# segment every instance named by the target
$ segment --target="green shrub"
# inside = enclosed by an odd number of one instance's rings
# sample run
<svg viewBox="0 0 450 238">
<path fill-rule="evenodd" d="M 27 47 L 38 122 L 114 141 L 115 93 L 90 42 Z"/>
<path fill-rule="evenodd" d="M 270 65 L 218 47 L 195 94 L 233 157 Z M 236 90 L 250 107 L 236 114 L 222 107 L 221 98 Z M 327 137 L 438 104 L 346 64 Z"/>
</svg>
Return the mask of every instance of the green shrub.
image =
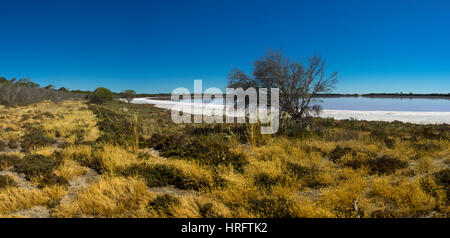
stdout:
<svg viewBox="0 0 450 238">
<path fill-rule="evenodd" d="M 298 164 L 292 163 L 293 162 L 288 162 L 287 165 L 287 169 L 296 176 L 300 178 L 301 178 L 311 173 L 312 172 L 310 168 L 305 167 Z"/>
<path fill-rule="evenodd" d="M 125 146 L 135 146 L 136 142 L 136 131 L 139 131 L 141 127 L 140 120 L 136 121 L 133 121 L 132 115 L 128 114 L 120 113 L 116 112 L 102 106 L 96 106 L 98 105 L 90 107 L 97 116 L 98 118 L 98 128 L 102 131 L 102 135 L 96 140 L 99 142 L 104 142 L 109 143 L 114 145 Z"/>
<path fill-rule="evenodd" d="M 100 104 L 113 100 L 113 93 L 109 90 L 105 88 L 101 87 L 99 87 L 90 95 L 89 96 L 89 101 L 92 103 Z"/>
<path fill-rule="evenodd" d="M 175 197 L 171 195 L 167 194 L 163 194 L 165 195 L 159 195 L 153 200 L 148 203 L 148 207 L 154 210 L 160 215 L 173 216 L 173 214 L 174 208 L 180 205 L 180 201 Z"/>
<path fill-rule="evenodd" d="M 372 218 L 396 218 L 400 215 L 396 212 L 388 209 L 378 209 L 374 211 L 370 214 L 371 219 Z"/>
<path fill-rule="evenodd" d="M 129 168 L 122 172 L 126 176 L 136 176 L 136 175 L 144 177 L 146 184 L 150 187 L 160 187 L 170 185 L 174 185 L 176 188 L 188 190 L 190 189 L 194 190 L 198 190 L 202 188 L 206 188 L 210 186 L 209 181 L 204 181 L 200 179 L 187 176 L 180 170 L 172 166 L 164 165 L 163 164 L 149 165 L 142 164 L 140 165 L 136 165 Z"/>
<path fill-rule="evenodd" d="M 213 173 L 213 181 L 215 188 L 224 188 L 228 186 L 228 181 L 222 176 L 218 173 Z"/>
<path fill-rule="evenodd" d="M 355 211 L 353 206 L 349 207 L 345 206 L 337 206 L 332 209 L 334 214 L 339 218 L 351 218 L 362 217 L 364 216 L 364 212 L 362 211 L 358 211 L 360 212 Z"/>
<path fill-rule="evenodd" d="M 272 187 L 273 186 L 281 182 L 279 177 L 273 177 L 266 173 L 261 173 L 257 175 L 256 175 L 254 183 L 257 186 L 268 191 L 271 191 Z"/>
<path fill-rule="evenodd" d="M 146 143 L 142 146 L 154 148 L 156 150 L 158 150 L 170 156 L 171 152 L 171 151 L 175 151 L 174 154 L 178 154 L 176 152 L 179 148 L 179 146 L 183 145 L 186 143 L 187 139 L 185 135 L 181 134 L 171 134 L 169 135 L 156 133 L 152 135 L 150 139 L 146 141 Z"/>
<path fill-rule="evenodd" d="M 85 157 L 84 155 L 74 155 L 76 161 L 80 163 L 81 165 L 92 169 L 96 171 L 97 173 L 102 174 L 108 172 L 113 172 L 111 171 L 107 171 L 107 170 L 101 160 L 101 159 L 98 158 L 94 156 Z"/>
<path fill-rule="evenodd" d="M 400 169 L 406 168 L 408 167 L 408 163 L 397 158 L 392 158 L 385 155 L 381 157 L 373 159 L 366 160 L 363 164 L 367 166 L 373 174 L 389 174 L 395 172 L 395 170 Z"/>
<path fill-rule="evenodd" d="M 126 90 L 122 92 L 121 93 L 121 97 L 126 99 L 129 104 L 133 99 L 135 97 L 136 93 L 134 90 Z"/>
<path fill-rule="evenodd" d="M 397 158 L 392 158 L 386 155 L 374 158 L 367 159 L 363 159 L 356 157 L 351 160 L 345 161 L 344 166 L 350 167 L 353 169 L 359 169 L 364 167 L 368 169 L 371 174 L 390 174 L 394 172 L 399 169 L 403 169 L 408 167 L 408 162 L 401 160 Z M 369 156 L 373 156 L 371 153 Z"/>
<path fill-rule="evenodd" d="M 0 189 L 9 187 L 13 187 L 17 186 L 17 184 L 13 178 L 9 176 L 5 175 L 0 175 Z"/>
<path fill-rule="evenodd" d="M 444 125 L 426 125 L 422 127 L 421 128 L 418 132 L 417 134 L 426 139 L 435 139 L 437 140 L 442 139 L 449 138 L 449 133 L 450 125 L 446 124 L 442 124 Z"/>
<path fill-rule="evenodd" d="M 52 145 L 56 143 L 54 139 L 47 136 L 46 136 L 44 131 L 40 128 L 32 128 L 23 136 L 22 137 L 22 146 L 24 151 L 27 151 L 32 148 L 35 147 L 40 146 L 38 147 Z"/>
<path fill-rule="evenodd" d="M 43 117 L 46 117 L 52 119 L 56 117 L 51 113 L 49 112 L 43 112 L 45 113 L 40 113 L 32 117 L 32 119 L 37 120 L 41 120 L 45 118 Z"/>
<path fill-rule="evenodd" d="M 330 160 L 331 161 L 335 163 L 339 161 L 343 156 L 350 153 L 355 154 L 357 152 L 352 149 L 347 147 L 343 148 L 342 148 L 338 145 L 334 150 L 330 152 L 328 156 Z"/>
<path fill-rule="evenodd" d="M 296 216 L 293 211 L 294 202 L 284 197 L 274 197 L 276 198 L 268 197 L 262 197 L 264 198 L 251 199 L 249 202 L 250 207 L 250 211 L 257 215 L 258 217 L 267 218 L 295 218 Z"/>
<path fill-rule="evenodd" d="M 414 149 L 420 152 L 428 152 L 426 153 L 433 152 L 437 152 L 442 150 L 442 148 L 439 144 L 435 144 L 430 142 L 428 143 L 417 143 L 413 144 Z"/>
<path fill-rule="evenodd" d="M 217 217 L 217 213 L 216 215 L 213 210 L 214 204 L 212 203 L 207 203 L 203 204 L 198 204 L 199 210 L 199 214 L 200 212 L 201 217 L 206 218 L 213 218 Z"/>
<path fill-rule="evenodd" d="M 47 186 L 54 185 L 69 185 L 69 181 L 62 177 L 56 176 L 53 172 L 61 163 L 57 156 L 49 157 L 41 155 L 27 155 L 22 159 L 15 161 L 14 166 L 14 171 L 20 173 L 24 173 L 26 179 L 31 180 L 29 179 L 37 178 L 39 183 L 40 188 Z"/>
<path fill-rule="evenodd" d="M 319 187 L 323 185 L 324 185 L 322 181 L 318 179 L 318 176 L 320 172 L 320 169 L 316 167 L 309 167 L 301 166 L 301 165 L 290 162 L 288 162 L 286 166 L 288 171 L 292 174 L 298 179 L 303 181 L 307 187 Z"/>
<path fill-rule="evenodd" d="M 244 167 L 248 162 L 243 154 L 232 152 L 229 144 L 224 141 L 211 136 L 203 136 L 191 138 L 187 138 L 181 135 L 167 135 L 155 134 L 149 141 L 150 146 L 160 151 L 160 155 L 167 157 L 175 157 L 181 159 L 189 159 L 198 161 L 203 164 L 215 167 L 221 165 L 232 165 L 236 171 L 242 172 Z"/>
<path fill-rule="evenodd" d="M 303 145 L 302 148 L 306 153 L 310 153 L 315 152 L 321 153 L 323 155 L 325 154 L 321 149 L 315 146 L 313 146 Z"/>
<path fill-rule="evenodd" d="M 2 151 L 6 149 L 6 145 L 4 141 L 2 140 L 0 140 L 0 151 Z"/>
<path fill-rule="evenodd" d="M 18 143 L 15 139 L 11 139 L 8 143 L 8 147 L 11 149 L 17 149 L 18 147 Z"/>
<path fill-rule="evenodd" d="M 30 119 L 30 115 L 29 114 L 26 114 L 22 115 L 20 122 L 26 121 L 26 120 Z"/>
<path fill-rule="evenodd" d="M 19 160 L 15 165 L 14 170 L 19 173 L 24 173 L 27 179 L 34 177 L 44 176 L 43 177 L 50 175 L 53 171 L 60 163 L 52 158 L 46 156 L 40 155 L 26 155 L 23 159 Z"/>
<path fill-rule="evenodd" d="M 344 162 L 346 163 L 343 163 L 344 166 L 349 167 L 355 170 L 362 168 L 366 164 L 366 160 L 363 160 L 359 158 L 353 158 L 353 159 L 346 161 Z"/>
<path fill-rule="evenodd" d="M 48 174 L 40 181 L 39 186 L 39 188 L 42 188 L 46 186 L 58 185 L 62 186 L 66 186 L 70 185 L 69 181 L 66 178 L 54 175 L 55 174 Z"/>
<path fill-rule="evenodd" d="M 449 201 L 450 203 L 450 169 L 446 168 L 446 169 L 440 171 L 433 174 L 435 180 L 437 185 L 442 186 L 446 191 L 447 201 Z"/>
<path fill-rule="evenodd" d="M 10 155 L 0 154 L 0 171 L 5 169 L 16 164 L 20 163 L 21 159 L 17 156 L 13 155 Z"/>
<path fill-rule="evenodd" d="M 241 141 L 242 143 L 246 143 L 248 142 L 247 137 L 248 139 L 248 131 L 245 124 L 217 124 L 207 125 L 203 124 L 199 126 L 191 126 L 186 128 L 186 134 L 192 136 L 200 136 L 224 134 L 225 135 L 234 135 L 238 137 Z"/>
<path fill-rule="evenodd" d="M 386 132 L 386 128 L 382 128 L 372 131 L 370 135 L 375 138 L 382 141 L 388 148 L 394 148 L 395 144 L 395 140 L 394 140 L 390 138 L 389 137 Z"/>
</svg>

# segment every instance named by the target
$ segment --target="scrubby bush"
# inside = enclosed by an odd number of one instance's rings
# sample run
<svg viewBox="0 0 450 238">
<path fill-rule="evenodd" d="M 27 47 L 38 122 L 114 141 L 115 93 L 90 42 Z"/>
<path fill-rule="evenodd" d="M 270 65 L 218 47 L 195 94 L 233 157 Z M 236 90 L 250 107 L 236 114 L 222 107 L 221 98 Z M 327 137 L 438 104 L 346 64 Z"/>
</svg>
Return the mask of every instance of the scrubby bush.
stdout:
<svg viewBox="0 0 450 238">
<path fill-rule="evenodd" d="M 136 93 L 134 90 L 126 90 L 122 92 L 121 93 L 121 97 L 126 99 L 129 104 L 133 99 L 135 97 Z"/>
<path fill-rule="evenodd" d="M 271 191 L 272 187 L 273 186 L 281 182 L 281 178 L 279 177 L 273 177 L 266 173 L 261 173 L 257 175 L 256 176 L 254 180 L 255 185 L 259 187 L 260 188 L 264 189 L 267 191 Z"/>
<path fill-rule="evenodd" d="M 44 113 L 40 113 L 33 116 L 32 119 L 37 120 L 41 120 L 45 118 L 43 117 L 46 117 L 52 119 L 56 117 L 50 112 L 42 112 Z"/>
<path fill-rule="evenodd" d="M 168 134 L 170 135 L 156 133 L 152 135 L 150 139 L 145 142 L 144 146 L 153 148 L 156 150 L 162 151 L 165 154 L 170 156 L 172 150 L 173 151 L 178 150 L 180 145 L 184 145 L 187 141 L 187 137 L 185 135 L 181 134 Z"/>
<path fill-rule="evenodd" d="M 206 218 L 212 218 L 217 217 L 213 210 L 214 204 L 212 203 L 207 203 L 203 204 L 198 204 L 199 210 L 199 214 L 200 212 L 201 217 Z"/>
<path fill-rule="evenodd" d="M 318 152 L 322 154 L 323 155 L 325 154 L 321 149 L 315 146 L 313 146 L 303 145 L 302 148 L 306 153 Z"/>
<path fill-rule="evenodd" d="M 288 171 L 292 174 L 299 180 L 300 180 L 308 187 L 313 187 L 311 188 L 318 187 L 324 185 L 323 181 L 320 180 L 318 176 L 320 172 L 320 169 L 316 167 L 308 167 L 297 164 L 296 163 L 288 162 L 286 166 Z"/>
<path fill-rule="evenodd" d="M 39 187 L 42 188 L 46 186 L 57 185 L 69 185 L 68 180 L 62 177 L 54 175 L 54 170 L 62 163 L 58 158 L 53 156 L 51 157 L 44 156 L 42 155 L 34 154 L 32 155 L 27 155 L 22 159 L 15 161 L 13 170 L 16 172 L 25 174 L 25 178 L 29 180 L 35 180 L 39 182 Z"/>
<path fill-rule="evenodd" d="M 89 99 L 91 103 L 101 104 L 106 102 L 109 101 L 113 100 L 113 93 L 109 90 L 105 88 L 101 87 L 98 87 L 90 96 L 89 94 Z"/>
<path fill-rule="evenodd" d="M 18 141 L 14 140 L 16 139 L 11 139 L 8 143 L 8 147 L 11 149 L 17 149 L 19 145 Z"/>
<path fill-rule="evenodd" d="M 24 173 L 28 179 L 41 176 L 45 177 L 51 174 L 53 171 L 60 163 L 49 157 L 41 155 L 26 155 L 23 159 L 19 160 L 20 162 L 14 165 L 14 170 L 19 173 Z"/>
<path fill-rule="evenodd" d="M 208 188 L 210 185 L 210 181 L 203 180 L 199 178 L 194 177 L 185 175 L 181 170 L 173 166 L 166 165 L 162 164 L 149 165 L 143 164 L 131 166 L 122 173 L 127 176 L 136 176 L 136 175 L 144 177 L 145 180 L 148 186 L 153 187 L 158 187 L 170 185 L 174 185 L 176 188 L 190 190 L 188 189 L 198 190 L 202 188 Z"/>
<path fill-rule="evenodd" d="M 94 111 L 98 118 L 98 125 L 99 129 L 103 132 L 101 136 L 96 140 L 99 142 L 105 142 L 110 144 L 122 146 L 127 147 L 135 147 L 139 140 L 135 140 L 139 137 L 139 131 L 141 128 L 141 124 L 139 119 L 128 114 L 119 113 L 106 108 L 105 107 L 96 105 L 89 108 Z"/>
<path fill-rule="evenodd" d="M 0 175 L 0 189 L 9 187 L 13 187 L 17 186 L 17 184 L 14 179 L 10 176 L 6 175 Z"/>
<path fill-rule="evenodd" d="M 393 158 L 386 155 L 382 155 L 384 156 L 373 158 L 363 159 L 356 157 L 350 160 L 343 162 L 343 165 L 354 169 L 367 168 L 371 174 L 390 174 L 394 172 L 399 169 L 403 169 L 408 167 L 408 162 L 401 160 L 397 158 Z"/>
<path fill-rule="evenodd" d="M 22 116 L 20 122 L 26 121 L 30 119 L 30 115 L 29 114 L 25 114 L 23 115 Z"/>
<path fill-rule="evenodd" d="M 334 150 L 330 152 L 328 156 L 330 160 L 331 161 L 336 163 L 337 162 L 345 155 L 350 153 L 355 154 L 356 152 L 352 149 L 347 147 L 343 148 L 338 145 Z"/>
<path fill-rule="evenodd" d="M 169 216 L 169 217 L 173 216 L 174 210 L 175 208 L 181 204 L 179 200 L 175 197 L 171 195 L 167 194 L 163 194 L 165 195 L 159 195 L 153 200 L 148 203 L 148 207 L 151 209 L 155 210 L 159 215 L 165 216 Z"/>
<path fill-rule="evenodd" d="M 294 202 L 284 197 L 261 197 L 263 198 L 252 199 L 249 201 L 250 207 L 250 211 L 255 214 L 259 217 L 264 218 L 295 218 L 296 216 L 294 210 Z"/>
<path fill-rule="evenodd" d="M 394 182 L 389 180 L 388 177 L 378 177 L 372 180 L 370 195 L 379 205 L 374 209 L 374 213 L 368 216 L 372 217 L 419 217 L 428 216 L 436 207 L 436 200 L 423 190 L 419 180 L 414 180 L 398 179 Z"/>
<path fill-rule="evenodd" d="M 242 172 L 244 167 L 248 162 L 244 155 L 242 154 L 231 151 L 230 145 L 225 142 L 215 137 L 205 136 L 190 138 L 186 138 L 182 136 L 155 134 L 149 141 L 150 146 L 156 149 L 159 149 L 161 155 L 167 157 L 174 157 L 182 159 L 195 160 L 203 164 L 215 167 L 219 165 L 231 165 L 238 171 Z"/>
<path fill-rule="evenodd" d="M 69 181 L 65 178 L 54 174 L 48 174 L 47 176 L 43 177 L 39 184 L 39 188 L 42 188 L 46 186 L 51 186 L 55 185 L 66 186 L 70 185 Z"/>
<path fill-rule="evenodd" d="M 433 174 L 435 180 L 438 185 L 443 187 L 446 191 L 447 201 L 450 202 L 450 169 L 446 168 L 446 169 L 440 171 Z"/>
<path fill-rule="evenodd" d="M 365 162 L 367 163 L 365 163 L 372 173 L 383 174 L 389 174 L 394 172 L 398 169 L 402 169 L 408 167 L 408 162 L 400 160 L 401 159 L 396 158 L 392 158 L 386 155 L 375 159 L 370 159 Z"/>
<path fill-rule="evenodd" d="M 21 159 L 18 156 L 14 155 L 10 155 L 0 154 L 0 171 L 8 168 L 9 167 L 14 165 L 20 163 Z"/>
<path fill-rule="evenodd" d="M 386 128 L 381 128 L 376 130 L 375 130 L 371 132 L 371 136 L 377 139 L 382 141 L 388 148 L 394 148 L 395 144 L 395 140 L 391 139 L 386 132 Z"/>
<path fill-rule="evenodd" d="M 143 176 L 148 186 L 153 187 L 157 187 L 166 186 L 170 184 L 173 185 L 178 184 L 182 180 L 180 177 L 181 172 L 175 168 L 164 165 L 156 165 L 152 166 L 146 165 L 137 165 L 131 167 L 124 171 L 124 175 L 139 175 Z"/>
<path fill-rule="evenodd" d="M 430 142 L 426 143 L 417 143 L 413 144 L 413 146 L 417 151 L 421 152 L 425 152 L 429 153 L 430 152 L 434 152 L 441 151 L 442 149 L 442 148 L 439 144 L 435 144 Z"/>
<path fill-rule="evenodd" d="M 19 105 L 23 106 L 39 102 L 45 100 L 50 100 L 56 102 L 60 102 L 61 100 L 72 99 L 82 99 L 86 96 L 80 93 L 76 93 L 57 91 L 50 88 L 41 88 L 36 84 L 32 82 L 27 79 L 17 81 L 13 80 L 2 80 L 0 83 L 0 104 L 10 107 Z"/>
<path fill-rule="evenodd" d="M 34 127 L 35 128 L 31 128 L 22 138 L 22 142 L 21 144 L 22 146 L 24 151 L 28 151 L 30 149 L 34 147 L 41 146 L 46 146 L 51 145 L 56 143 L 56 141 L 52 138 L 48 137 L 45 133 L 42 128 L 38 128 Z"/>
</svg>

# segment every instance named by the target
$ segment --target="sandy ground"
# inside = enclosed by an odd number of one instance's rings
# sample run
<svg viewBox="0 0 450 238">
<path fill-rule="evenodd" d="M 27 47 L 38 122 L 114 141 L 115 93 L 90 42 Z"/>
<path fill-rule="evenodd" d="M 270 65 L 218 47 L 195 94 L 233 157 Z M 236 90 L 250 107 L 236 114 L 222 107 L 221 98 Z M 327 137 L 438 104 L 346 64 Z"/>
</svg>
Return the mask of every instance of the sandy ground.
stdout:
<svg viewBox="0 0 450 238">
<path fill-rule="evenodd" d="M 319 117 L 328 118 L 333 118 L 338 120 L 351 119 L 373 121 L 399 121 L 420 124 L 440 124 L 445 123 L 450 124 L 450 112 L 417 112 L 395 111 L 361 111 L 339 110 L 323 110 Z M 159 108 L 172 109 L 176 106 L 184 106 L 192 104 L 190 103 L 176 102 L 164 100 L 157 100 L 145 98 L 136 98 L 131 102 L 138 104 L 152 104 Z M 224 108 L 224 105 L 210 104 L 200 104 L 194 103 L 193 109 L 177 109 L 175 110 L 196 114 L 201 114 L 202 110 L 220 110 Z"/>
</svg>

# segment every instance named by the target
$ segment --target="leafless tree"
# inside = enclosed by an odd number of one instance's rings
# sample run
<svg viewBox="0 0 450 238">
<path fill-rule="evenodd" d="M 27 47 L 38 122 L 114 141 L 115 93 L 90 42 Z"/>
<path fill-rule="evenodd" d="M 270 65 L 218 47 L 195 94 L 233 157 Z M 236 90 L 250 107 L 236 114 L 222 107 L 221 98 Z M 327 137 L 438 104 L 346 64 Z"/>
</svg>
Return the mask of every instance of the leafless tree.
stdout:
<svg viewBox="0 0 450 238">
<path fill-rule="evenodd" d="M 306 64 L 299 62 L 291 61 L 289 57 L 285 57 L 281 51 L 269 51 L 266 56 L 254 62 L 253 79 L 239 69 L 235 69 L 230 73 L 228 87 L 241 87 L 245 89 L 249 87 L 262 88 L 279 88 L 280 92 L 280 110 L 295 119 L 302 119 L 311 117 L 311 113 L 320 111 L 320 107 L 316 106 L 310 106 L 313 99 L 317 94 L 322 93 L 330 92 L 334 87 L 337 82 L 337 72 L 327 75 L 326 70 L 326 63 L 320 56 L 316 55 L 309 58 Z"/>
</svg>

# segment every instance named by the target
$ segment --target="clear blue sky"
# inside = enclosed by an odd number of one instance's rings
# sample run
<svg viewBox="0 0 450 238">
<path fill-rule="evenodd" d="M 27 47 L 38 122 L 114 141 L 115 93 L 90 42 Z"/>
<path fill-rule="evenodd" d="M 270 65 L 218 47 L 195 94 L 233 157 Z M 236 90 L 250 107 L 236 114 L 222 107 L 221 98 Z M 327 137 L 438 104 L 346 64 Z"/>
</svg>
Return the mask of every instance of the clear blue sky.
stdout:
<svg viewBox="0 0 450 238">
<path fill-rule="evenodd" d="M 1 0 L 0 5 L 0 76 L 21 78 L 28 77 L 44 86 L 50 84 L 76 89 L 94 89 L 99 86 L 104 86 L 116 91 L 127 89 L 150 93 L 169 92 L 178 87 L 193 88 L 193 79 L 204 79 L 204 87 L 213 87 L 225 88 L 228 72 L 235 67 L 251 72 L 251 62 L 263 55 L 266 49 L 281 49 L 292 58 L 303 59 L 318 52 L 328 61 L 329 71 L 339 71 L 340 80 L 335 93 L 357 93 L 380 92 L 450 93 L 450 1 L 421 1 L 407 0 L 397 1 L 371 0 L 258 1 L 204 0 L 157 1 L 33 0 Z"/>
</svg>

